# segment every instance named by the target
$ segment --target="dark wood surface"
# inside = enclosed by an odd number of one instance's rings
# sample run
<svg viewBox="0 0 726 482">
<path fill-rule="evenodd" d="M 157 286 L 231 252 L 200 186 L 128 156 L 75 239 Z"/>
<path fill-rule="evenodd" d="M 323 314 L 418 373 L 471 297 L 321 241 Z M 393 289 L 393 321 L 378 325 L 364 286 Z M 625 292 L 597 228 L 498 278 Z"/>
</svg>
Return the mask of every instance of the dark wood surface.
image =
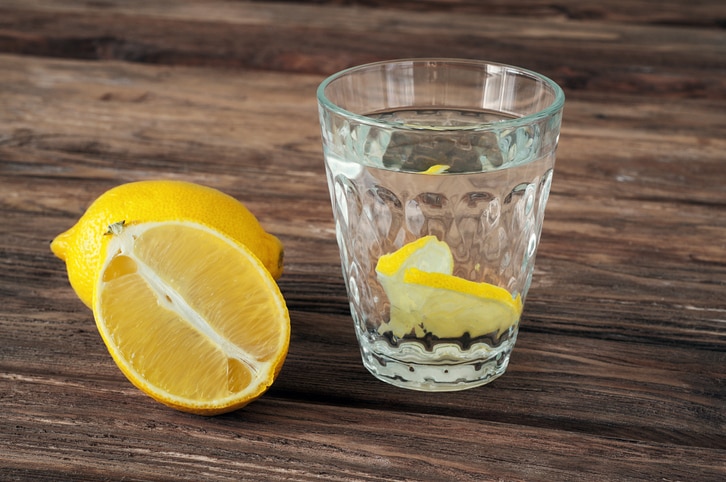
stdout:
<svg viewBox="0 0 726 482">
<path fill-rule="evenodd" d="M 274 2 L 135 0 L 0 0 L 0 480 L 589 480 L 726 481 L 726 3 L 720 1 L 421 1 L 344 1 Z M 567 99 L 557 165 L 533 282 L 509 371 L 489 386 L 458 393 L 428 394 L 403 390 L 378 382 L 362 368 L 348 311 L 323 168 L 314 89 L 327 74 L 362 62 L 412 56 L 473 57 L 516 64 L 547 74 L 565 87 Z M 239 411 L 210 418 L 179 413 L 158 404 L 131 386 L 113 363 L 95 329 L 92 315 L 72 293 L 62 262 L 51 255 L 48 241 L 75 222 L 95 196 L 121 182 L 153 178 L 184 179 L 216 187 L 242 200 L 286 246 L 286 270 L 279 282 L 291 313 L 292 337 L 288 359 L 278 380 L 264 397 Z"/>
</svg>

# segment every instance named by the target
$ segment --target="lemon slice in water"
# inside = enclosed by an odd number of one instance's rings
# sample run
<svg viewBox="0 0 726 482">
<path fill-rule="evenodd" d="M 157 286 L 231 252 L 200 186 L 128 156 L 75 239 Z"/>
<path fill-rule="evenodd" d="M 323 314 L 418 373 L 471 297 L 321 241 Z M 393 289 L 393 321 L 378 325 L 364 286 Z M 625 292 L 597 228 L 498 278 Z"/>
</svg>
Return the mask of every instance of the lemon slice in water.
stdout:
<svg viewBox="0 0 726 482">
<path fill-rule="evenodd" d="M 472 338 L 496 332 L 499 336 L 508 328 L 518 322 L 522 309 L 521 296 L 514 297 L 505 289 L 488 283 L 471 281 L 453 275 L 453 259 L 448 245 L 432 236 L 426 236 L 406 245 L 397 251 L 381 257 L 377 267 L 378 277 L 391 304 L 389 321 L 380 325 L 379 333 L 391 332 L 399 338 L 412 333 L 419 338 L 429 333 L 439 338 L 459 338 L 467 333 Z"/>
<path fill-rule="evenodd" d="M 405 245 L 396 251 L 380 257 L 377 263 L 376 270 L 379 276 L 387 279 L 400 278 L 404 275 L 406 268 L 415 267 L 427 272 L 452 273 L 454 263 L 452 254 L 447 244 L 430 235 L 418 239 Z"/>
<path fill-rule="evenodd" d="M 380 257 L 376 267 L 377 277 L 389 300 L 392 313 L 407 313 L 414 310 L 424 302 L 424 298 L 415 295 L 418 293 L 408 293 L 404 286 L 404 276 L 409 268 L 415 267 L 428 272 L 451 274 L 453 270 L 454 262 L 452 254 L 447 244 L 438 240 L 435 236 L 426 236 L 409 243 L 396 251 Z M 385 324 L 382 332 L 393 330 L 396 336 L 401 336 L 414 330 L 413 318 L 391 314 L 397 320 L 392 328 Z"/>
<path fill-rule="evenodd" d="M 399 323 L 413 324 L 419 337 L 429 332 L 440 338 L 456 338 L 468 333 L 472 338 L 495 332 L 500 335 L 508 328 L 517 322 L 522 310 L 521 297 L 513 298 L 506 289 L 487 283 L 475 282 L 447 274 L 426 272 L 410 267 L 404 277 L 404 286 L 411 296 L 425 301 L 407 313 L 398 312 L 398 316 L 413 318 Z"/>
</svg>

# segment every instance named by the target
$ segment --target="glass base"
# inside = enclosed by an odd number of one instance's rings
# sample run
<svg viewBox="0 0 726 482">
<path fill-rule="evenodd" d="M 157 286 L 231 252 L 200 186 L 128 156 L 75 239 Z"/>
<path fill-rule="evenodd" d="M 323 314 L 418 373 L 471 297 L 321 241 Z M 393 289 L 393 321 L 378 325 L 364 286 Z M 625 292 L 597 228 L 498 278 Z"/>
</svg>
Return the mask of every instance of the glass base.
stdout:
<svg viewBox="0 0 726 482">
<path fill-rule="evenodd" d="M 438 343 L 432 347 L 426 347 L 423 343 L 416 341 L 399 341 L 398 346 L 393 346 L 384 339 L 372 341 L 363 336 L 359 338 L 363 364 L 378 379 L 395 386 L 408 389 L 432 392 L 460 391 L 488 384 L 503 374 L 506 370 L 516 337 L 516 333 L 496 347 L 492 347 L 485 343 L 475 343 L 463 349 L 456 343 Z"/>
</svg>

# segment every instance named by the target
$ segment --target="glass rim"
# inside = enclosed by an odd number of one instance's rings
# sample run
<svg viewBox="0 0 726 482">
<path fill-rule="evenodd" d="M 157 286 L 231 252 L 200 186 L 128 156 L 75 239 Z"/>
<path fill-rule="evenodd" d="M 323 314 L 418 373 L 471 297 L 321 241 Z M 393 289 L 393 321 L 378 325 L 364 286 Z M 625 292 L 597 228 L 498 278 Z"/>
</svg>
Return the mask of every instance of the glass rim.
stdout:
<svg viewBox="0 0 726 482">
<path fill-rule="evenodd" d="M 349 119 L 354 120 L 362 124 L 388 129 L 424 131 L 484 131 L 493 128 L 500 128 L 515 127 L 532 123 L 554 115 L 563 108 L 565 99 L 564 91 L 556 82 L 546 76 L 531 70 L 510 64 L 484 60 L 460 58 L 433 57 L 407 58 L 393 59 L 367 63 L 354 66 L 341 70 L 327 77 L 319 85 L 316 92 L 319 105 L 328 110 Z M 383 121 L 363 114 L 357 114 L 344 108 L 333 102 L 325 95 L 326 88 L 335 81 L 345 76 L 381 65 L 399 64 L 404 62 L 423 63 L 442 62 L 453 64 L 482 66 L 487 65 L 495 66 L 522 76 L 531 78 L 544 84 L 550 88 L 554 95 L 552 103 L 544 109 L 516 118 L 485 122 L 478 124 L 462 126 L 430 126 L 410 125 Z"/>
</svg>

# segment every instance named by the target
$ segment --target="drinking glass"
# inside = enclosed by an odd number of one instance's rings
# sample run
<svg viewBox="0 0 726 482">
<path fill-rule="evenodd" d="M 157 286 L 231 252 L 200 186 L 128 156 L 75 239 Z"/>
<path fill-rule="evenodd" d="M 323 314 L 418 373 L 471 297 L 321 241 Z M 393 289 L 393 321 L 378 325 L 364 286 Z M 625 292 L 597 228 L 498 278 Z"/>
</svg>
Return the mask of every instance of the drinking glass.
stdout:
<svg viewBox="0 0 726 482">
<path fill-rule="evenodd" d="M 504 373 L 517 337 L 520 317 L 530 284 L 555 162 L 564 98 L 561 88 L 549 78 L 522 68 L 485 61 L 456 59 L 402 59 L 362 65 L 336 73 L 322 82 L 317 91 L 326 173 L 350 309 L 364 366 L 378 379 L 400 387 L 428 391 L 454 391 L 486 384 Z"/>
</svg>

